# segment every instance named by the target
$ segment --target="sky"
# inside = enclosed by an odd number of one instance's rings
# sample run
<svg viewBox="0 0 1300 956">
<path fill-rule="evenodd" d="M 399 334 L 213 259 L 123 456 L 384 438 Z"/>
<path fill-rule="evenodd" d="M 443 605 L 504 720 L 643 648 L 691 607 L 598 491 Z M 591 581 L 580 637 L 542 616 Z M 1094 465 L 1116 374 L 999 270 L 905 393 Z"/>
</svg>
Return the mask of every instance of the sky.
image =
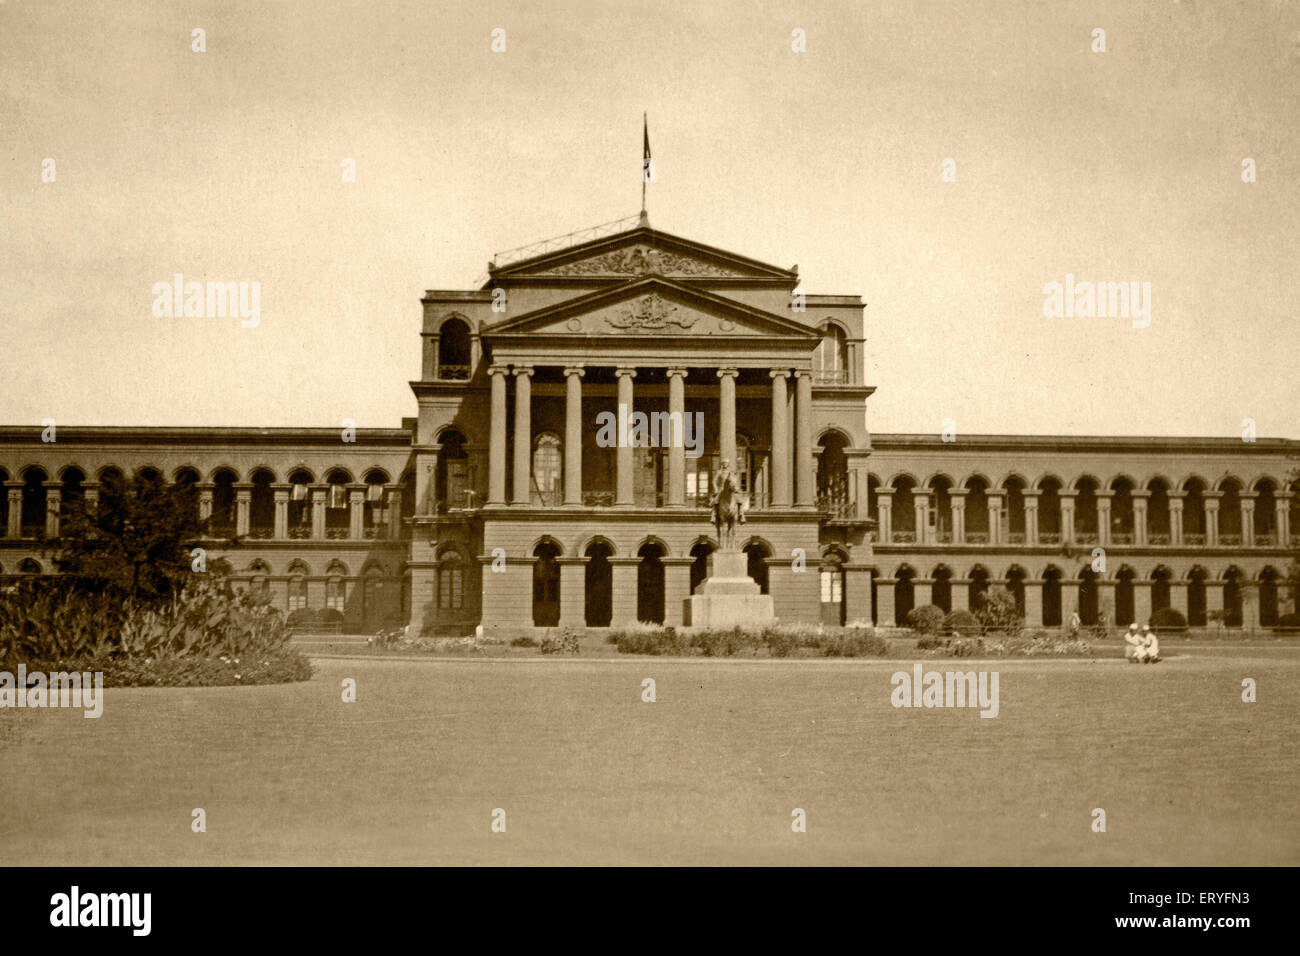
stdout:
<svg viewBox="0 0 1300 956">
<path fill-rule="evenodd" d="M 1300 303 L 1295 279 L 1300 230 L 1300 2 L 1168 0 L 747 3 L 485 2 L 76 2 L 0 0 L 0 424 L 307 426 L 395 427 L 417 407 L 407 383 L 419 375 L 422 291 L 472 287 L 495 252 L 637 214 L 644 111 L 657 171 L 647 202 L 654 227 L 781 266 L 798 265 L 805 293 L 860 294 L 866 304 L 869 423 L 874 432 L 938 433 L 949 418 L 960 433 L 1238 436 L 1249 417 L 1261 436 L 1300 438 Z M 188 280 L 261 283 L 261 319 L 155 317 L 153 286 L 180 273 Z M 1075 280 L 1151 283 L 1150 320 L 1044 315 L 1045 285 Z M 193 29 L 204 29 L 205 52 L 193 51 Z M 1255 182 L 1242 182 L 1245 158 L 1254 160 Z"/>
</svg>

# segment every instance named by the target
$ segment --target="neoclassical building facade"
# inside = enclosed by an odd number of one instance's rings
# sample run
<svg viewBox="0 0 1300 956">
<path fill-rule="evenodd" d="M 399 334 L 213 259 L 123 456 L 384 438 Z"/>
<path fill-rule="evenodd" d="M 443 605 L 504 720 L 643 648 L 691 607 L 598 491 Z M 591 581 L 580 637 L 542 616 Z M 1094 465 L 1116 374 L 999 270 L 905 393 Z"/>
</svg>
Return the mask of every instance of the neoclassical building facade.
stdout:
<svg viewBox="0 0 1300 956">
<path fill-rule="evenodd" d="M 1009 587 L 1032 625 L 1055 626 L 1077 609 L 1083 619 L 1144 620 L 1158 607 L 1177 607 L 1195 624 L 1222 617 L 1229 627 L 1268 627 L 1291 606 L 1281 582 L 1300 526 L 1299 441 L 1285 440 L 904 435 L 870 432 L 864 305 L 856 295 L 811 295 L 799 288 L 799 273 L 655 230 L 644 217 L 622 229 L 494 261 L 478 289 L 429 291 L 422 297 L 421 376 L 411 384 L 418 414 L 391 429 L 60 428 L 50 443 L 39 426 L 0 428 L 0 576 L 52 572 L 48 541 L 76 498 L 93 505 L 106 476 L 142 472 L 195 486 L 210 555 L 226 557 L 239 579 L 284 609 L 336 607 L 351 631 L 407 622 L 428 633 L 557 625 L 603 627 L 641 620 L 681 623 L 683 601 L 703 581 L 714 540 L 706 509 L 711 480 L 724 459 L 737 476 L 749 507 L 740 534 L 751 572 L 784 621 L 898 624 L 915 605 L 970 608 L 992 587 Z"/>
</svg>

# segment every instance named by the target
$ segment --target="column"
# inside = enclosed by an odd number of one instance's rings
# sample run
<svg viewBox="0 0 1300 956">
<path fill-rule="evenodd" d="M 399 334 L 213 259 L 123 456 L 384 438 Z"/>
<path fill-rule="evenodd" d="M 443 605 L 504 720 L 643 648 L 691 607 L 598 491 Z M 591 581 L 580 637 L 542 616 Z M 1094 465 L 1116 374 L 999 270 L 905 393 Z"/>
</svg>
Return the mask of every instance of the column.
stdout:
<svg viewBox="0 0 1300 956">
<path fill-rule="evenodd" d="M 683 602 L 690 594 L 690 575 L 694 559 L 689 557 L 662 558 L 664 570 L 664 582 L 665 624 L 669 626 L 681 626 L 683 621 Z"/>
<path fill-rule="evenodd" d="M 891 577 L 877 577 L 875 584 L 875 619 L 878 627 L 895 627 L 895 591 L 896 579 Z"/>
<path fill-rule="evenodd" d="M 1170 608 L 1181 614 L 1185 621 L 1188 615 L 1188 588 L 1186 579 L 1172 576 L 1169 583 Z"/>
<path fill-rule="evenodd" d="M 277 483 L 272 486 L 274 498 L 274 524 L 273 537 L 278 540 L 288 539 L 288 512 L 289 496 L 292 489 L 291 485 L 287 483 Z"/>
<path fill-rule="evenodd" d="M 920 607 L 933 604 L 933 578 L 913 578 L 913 585 L 914 607 Z"/>
<path fill-rule="evenodd" d="M 630 506 L 634 504 L 634 452 L 628 435 L 619 434 L 616 452 L 616 486 L 615 505 Z M 630 422 L 633 411 L 633 380 L 637 371 L 630 367 L 619 367 L 614 370 L 617 378 L 618 416 L 619 423 Z M 635 581 L 633 581 L 632 590 L 635 598 Z M 633 606 L 633 621 L 635 618 L 635 606 Z M 614 588 L 617 592 L 617 581 Z"/>
<path fill-rule="evenodd" d="M 1134 518 L 1134 541 L 1137 546 L 1144 547 L 1148 545 L 1148 505 L 1151 492 L 1147 490 L 1138 489 L 1131 492 Z"/>
<path fill-rule="evenodd" d="M 530 475 L 531 471 L 531 379 L 534 369 L 530 366 L 514 366 L 515 386 L 513 460 L 513 479 L 511 503 L 515 505 L 528 505 L 531 501 Z"/>
<path fill-rule="evenodd" d="M 1112 542 L 1112 524 L 1111 526 L 1113 490 L 1105 489 L 1098 489 L 1095 494 L 1098 519 L 1098 542 L 1101 547 L 1109 547 Z"/>
<path fill-rule="evenodd" d="M 1216 611 L 1220 612 L 1224 611 L 1223 588 L 1223 580 L 1208 576 L 1205 581 L 1206 612 L 1207 616 L 1207 626 L 1211 626 L 1213 622 L 1211 616 Z"/>
<path fill-rule="evenodd" d="M 387 515 L 388 537 L 392 539 L 399 539 L 402 535 L 404 517 L 402 504 L 403 500 L 401 484 L 390 484 L 386 486 L 387 504 Z"/>
<path fill-rule="evenodd" d="M 1219 524 L 1218 520 L 1219 502 L 1222 492 L 1204 491 L 1204 507 L 1206 519 L 1206 547 L 1218 547 Z"/>
<path fill-rule="evenodd" d="M 812 385 L 811 372 L 798 369 L 795 373 L 796 386 L 795 458 L 796 464 L 796 506 L 812 506 L 815 502 L 815 475 L 812 442 Z"/>
<path fill-rule="evenodd" d="M 957 544 L 966 544 L 965 506 L 968 489 L 962 488 L 951 488 L 949 492 L 950 509 L 952 521 L 952 543 Z"/>
<path fill-rule="evenodd" d="M 472 379 L 475 377 L 482 358 L 482 348 L 481 343 L 480 334 L 475 328 L 470 335 L 470 361 L 469 378 Z"/>
<path fill-rule="evenodd" d="M 43 482 L 46 492 L 45 535 L 50 538 L 58 537 L 60 529 L 61 496 L 62 482 L 55 480 Z"/>
<path fill-rule="evenodd" d="M 668 493 L 667 504 L 671 507 L 682 507 L 685 503 L 685 449 L 682 441 L 677 440 L 681 436 L 674 434 L 668 450 Z M 668 406 L 670 421 L 675 422 L 681 421 L 684 429 L 685 421 L 684 382 L 687 372 L 685 368 L 673 367 L 666 370 L 668 385 Z M 681 610 L 679 606 L 676 613 L 680 619 Z"/>
<path fill-rule="evenodd" d="M 82 487 L 84 503 L 88 513 L 95 513 L 98 507 L 100 486 L 98 482 L 85 482 Z"/>
<path fill-rule="evenodd" d="M 1240 497 L 1241 529 L 1242 527 L 1241 542 L 1243 547 L 1253 547 L 1255 542 L 1254 529 L 1254 521 L 1255 503 L 1259 492 L 1251 491 L 1241 491 Z"/>
<path fill-rule="evenodd" d="M 846 624 L 863 623 L 870 626 L 872 618 L 871 595 L 873 566 L 864 564 L 844 564 L 843 569 L 844 575 L 842 599 L 844 603 Z"/>
<path fill-rule="evenodd" d="M 1117 610 L 1115 604 L 1115 580 L 1111 578 L 1105 578 L 1098 576 L 1095 581 L 1097 593 L 1099 620 L 1104 614 L 1107 625 L 1127 627 L 1130 621 L 1120 622 L 1117 618 Z"/>
<path fill-rule="evenodd" d="M 199 518 L 202 522 L 211 519 L 214 501 L 213 499 L 214 485 L 210 482 L 200 482 L 195 485 L 198 490 L 198 498 Z"/>
<path fill-rule="evenodd" d="M 930 504 L 930 494 L 928 490 L 913 490 L 913 502 L 915 522 L 915 538 L 917 544 L 926 544 L 931 543 L 931 535 L 928 525 L 928 515 Z"/>
<path fill-rule="evenodd" d="M 560 571 L 560 626 L 585 627 L 585 570 L 589 557 L 561 557 L 557 559 Z"/>
<path fill-rule="evenodd" d="M 236 526 L 235 533 L 236 537 L 244 537 L 249 534 L 250 524 L 251 493 L 253 486 L 251 482 L 238 482 L 233 485 L 236 495 Z"/>
<path fill-rule="evenodd" d="M 1039 579 L 1027 579 L 1023 579 L 1024 599 L 1024 623 L 1026 627 L 1041 627 L 1043 623 L 1042 598 L 1042 589 L 1043 581 Z"/>
<path fill-rule="evenodd" d="M 881 543 L 890 543 L 892 539 L 892 489 L 882 488 L 877 489 L 876 493 L 878 520 L 877 541 Z"/>
<path fill-rule="evenodd" d="M 488 505 L 504 505 L 506 501 L 506 490 L 505 470 L 507 413 L 506 404 L 506 381 L 507 367 L 493 364 L 489 369 L 491 395 L 490 404 L 489 475 Z"/>
<path fill-rule="evenodd" d="M 787 370 L 781 369 L 769 372 L 772 381 L 771 414 L 772 452 L 771 457 L 772 485 L 772 506 L 776 508 L 789 507 L 792 502 L 788 449 L 789 445 L 789 423 L 788 419 Z"/>
<path fill-rule="evenodd" d="M 1061 540 L 1063 544 L 1073 543 L 1075 537 L 1074 520 L 1076 490 L 1063 488 L 1058 491 L 1060 507 Z M 1066 615 L 1068 621 L 1068 612 L 1063 611 Z"/>
<path fill-rule="evenodd" d="M 1138 577 L 1133 580 L 1134 607 L 1134 619 L 1140 626 L 1149 623 L 1152 614 L 1151 579 Z M 1129 622 L 1123 622 L 1126 626 Z"/>
<path fill-rule="evenodd" d="M 1275 493 L 1276 515 L 1276 547 L 1283 548 L 1289 547 L 1291 531 L 1289 526 L 1290 504 L 1292 496 L 1291 492 L 1280 491 Z"/>
<path fill-rule="evenodd" d="M 1169 506 L 1170 522 L 1170 546 L 1179 546 L 1183 544 L 1183 512 L 1185 492 L 1169 490 L 1167 494 Z M 1184 599 L 1183 613 L 1186 614 L 1186 600 Z"/>
<path fill-rule="evenodd" d="M 316 539 L 325 539 L 326 497 L 329 485 L 321 484 L 310 485 L 311 497 L 310 505 L 311 509 L 311 538 Z"/>
<path fill-rule="evenodd" d="M 1240 589 L 1242 612 L 1242 628 L 1247 631 L 1253 631 L 1259 629 L 1260 625 L 1259 616 L 1259 593 L 1258 582 L 1254 580 L 1242 580 Z"/>
<path fill-rule="evenodd" d="M 366 488 L 364 483 L 353 483 L 348 485 L 349 493 L 349 539 L 358 540 L 364 538 L 364 511 Z"/>
<path fill-rule="evenodd" d="M 1024 503 L 1025 525 L 1025 544 L 1030 545 L 1037 545 L 1039 541 L 1038 512 L 1039 489 L 1025 489 L 1022 493 Z"/>
<path fill-rule="evenodd" d="M 950 581 L 951 611 L 969 611 L 970 580 L 966 578 L 952 578 Z"/>
<path fill-rule="evenodd" d="M 989 534 L 989 543 L 995 545 L 1002 543 L 1002 494 L 990 491 L 987 494 L 987 503 Z"/>
<path fill-rule="evenodd" d="M 582 478 L 582 379 L 585 373 L 582 366 L 564 367 L 566 387 L 564 461 L 564 504 L 570 506 L 581 506 L 583 501 Z"/>
<path fill-rule="evenodd" d="M 638 595 L 637 576 L 640 559 L 635 557 L 615 557 L 609 559 L 612 573 L 612 603 L 611 626 L 625 626 L 635 623 L 637 619 L 637 601 Z"/>
<path fill-rule="evenodd" d="M 719 458 L 726 460 L 734 471 L 737 467 L 735 435 L 736 429 L 736 382 L 739 371 L 735 368 L 721 368 L 716 371 L 720 381 L 719 404 Z"/>
</svg>

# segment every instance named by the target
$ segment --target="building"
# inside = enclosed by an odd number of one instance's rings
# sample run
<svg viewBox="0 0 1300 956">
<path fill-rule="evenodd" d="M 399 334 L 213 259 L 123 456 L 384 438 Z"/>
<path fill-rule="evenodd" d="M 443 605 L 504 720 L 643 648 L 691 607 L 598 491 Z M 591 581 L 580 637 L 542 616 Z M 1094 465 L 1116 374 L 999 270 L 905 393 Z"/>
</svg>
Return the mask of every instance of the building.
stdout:
<svg viewBox="0 0 1300 956">
<path fill-rule="evenodd" d="M 733 464 L 750 504 L 740 535 L 752 573 L 784 621 L 901 623 L 914 605 L 967 608 L 992 586 L 1009 586 L 1032 624 L 1055 625 L 1077 608 L 1086 622 L 1108 609 L 1116 620 L 1145 620 L 1154 609 L 1172 605 L 1200 624 L 1222 609 L 1228 626 L 1270 626 L 1288 607 L 1280 582 L 1300 527 L 1298 440 L 963 436 L 960 440 L 870 432 L 864 306 L 857 295 L 804 295 L 796 272 L 655 230 L 643 215 L 609 229 L 494 261 L 480 289 L 428 291 L 423 297 L 422 374 L 412 385 L 419 413 L 396 429 L 248 429 L 59 427 L 56 442 L 42 443 L 40 427 L 0 428 L 0 575 L 49 572 L 39 537 L 57 535 L 61 514 L 76 497 L 92 503 L 106 474 L 145 471 L 198 487 L 200 516 L 211 519 L 210 553 L 229 558 L 241 579 L 284 609 L 336 607 L 357 631 L 406 620 L 429 632 L 460 633 L 476 626 L 604 626 L 641 620 L 681 623 L 682 601 L 703 579 L 713 536 L 706 509 L 711 477 L 723 459 Z"/>
</svg>

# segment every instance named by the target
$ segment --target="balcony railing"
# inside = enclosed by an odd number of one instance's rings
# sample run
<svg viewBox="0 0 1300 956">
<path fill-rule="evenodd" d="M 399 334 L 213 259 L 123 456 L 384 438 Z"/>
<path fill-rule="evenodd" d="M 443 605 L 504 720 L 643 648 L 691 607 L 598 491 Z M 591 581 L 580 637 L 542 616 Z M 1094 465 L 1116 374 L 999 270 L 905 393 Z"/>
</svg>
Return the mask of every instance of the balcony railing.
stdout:
<svg viewBox="0 0 1300 956">
<path fill-rule="evenodd" d="M 22 524 L 20 530 L 21 536 L 25 538 L 36 538 L 41 536 L 45 530 L 44 522 L 39 524 Z"/>
<path fill-rule="evenodd" d="M 1115 544 L 1130 545 L 1134 543 L 1135 537 L 1133 533 L 1112 533 L 1112 543 Z"/>
<path fill-rule="evenodd" d="M 813 370 L 812 375 L 813 383 L 821 385 L 829 384 L 834 385 L 848 383 L 848 369 L 821 369 L 819 370 Z"/>
<path fill-rule="evenodd" d="M 1255 546 L 1268 547 L 1276 546 L 1277 542 L 1277 536 L 1272 533 L 1255 534 Z"/>
<path fill-rule="evenodd" d="M 308 526 L 297 526 L 289 528 L 289 537 L 296 540 L 303 539 L 307 539 L 311 537 L 311 528 Z"/>
<path fill-rule="evenodd" d="M 1166 533 L 1150 533 L 1148 536 L 1148 543 L 1154 545 L 1167 545 L 1171 543 L 1171 536 Z"/>
<path fill-rule="evenodd" d="M 250 529 L 249 537 L 255 539 L 272 539 L 274 532 L 273 527 L 254 527 Z"/>
<path fill-rule="evenodd" d="M 1242 543 L 1242 534 L 1220 534 L 1219 539 L 1220 545 L 1227 546 L 1240 546 Z"/>
<path fill-rule="evenodd" d="M 213 537 L 220 538 L 234 538 L 236 535 L 236 526 L 234 523 L 222 522 L 213 522 L 210 527 L 210 532 Z"/>
<path fill-rule="evenodd" d="M 470 365 L 439 365 L 437 369 L 437 378 L 441 380 L 468 380 L 470 376 Z"/>
<path fill-rule="evenodd" d="M 349 528 L 326 528 L 326 539 L 346 539 L 349 535 Z"/>
<path fill-rule="evenodd" d="M 371 525 L 363 528 L 363 536 L 367 539 L 375 539 L 379 537 L 382 526 L 376 525 Z"/>
<path fill-rule="evenodd" d="M 916 543 L 916 533 L 911 531 L 893 531 L 891 535 L 893 543 Z"/>
<path fill-rule="evenodd" d="M 1049 545 L 1056 545 L 1061 543 L 1061 534 L 1058 532 L 1040 532 L 1038 536 L 1040 544 Z"/>
<path fill-rule="evenodd" d="M 952 543 L 953 536 L 951 531 L 937 531 L 935 534 L 935 539 L 937 543 Z"/>
<path fill-rule="evenodd" d="M 1081 544 L 1097 544 L 1099 540 L 1099 535 L 1095 532 L 1076 532 L 1074 536 L 1075 542 Z"/>
<path fill-rule="evenodd" d="M 967 532 L 965 538 L 967 544 L 989 544 L 989 536 L 988 532 Z"/>
<path fill-rule="evenodd" d="M 1026 543 L 1026 534 L 1023 532 L 1009 532 L 1007 536 L 1007 540 L 1009 544 L 1022 544 Z"/>
<path fill-rule="evenodd" d="M 1202 533 L 1184 533 L 1184 543 L 1190 545 L 1203 546 L 1206 542 L 1206 535 Z"/>
<path fill-rule="evenodd" d="M 834 518 L 856 518 L 857 514 L 856 502 L 844 497 L 826 495 L 817 498 L 817 506 L 819 511 Z"/>
</svg>

